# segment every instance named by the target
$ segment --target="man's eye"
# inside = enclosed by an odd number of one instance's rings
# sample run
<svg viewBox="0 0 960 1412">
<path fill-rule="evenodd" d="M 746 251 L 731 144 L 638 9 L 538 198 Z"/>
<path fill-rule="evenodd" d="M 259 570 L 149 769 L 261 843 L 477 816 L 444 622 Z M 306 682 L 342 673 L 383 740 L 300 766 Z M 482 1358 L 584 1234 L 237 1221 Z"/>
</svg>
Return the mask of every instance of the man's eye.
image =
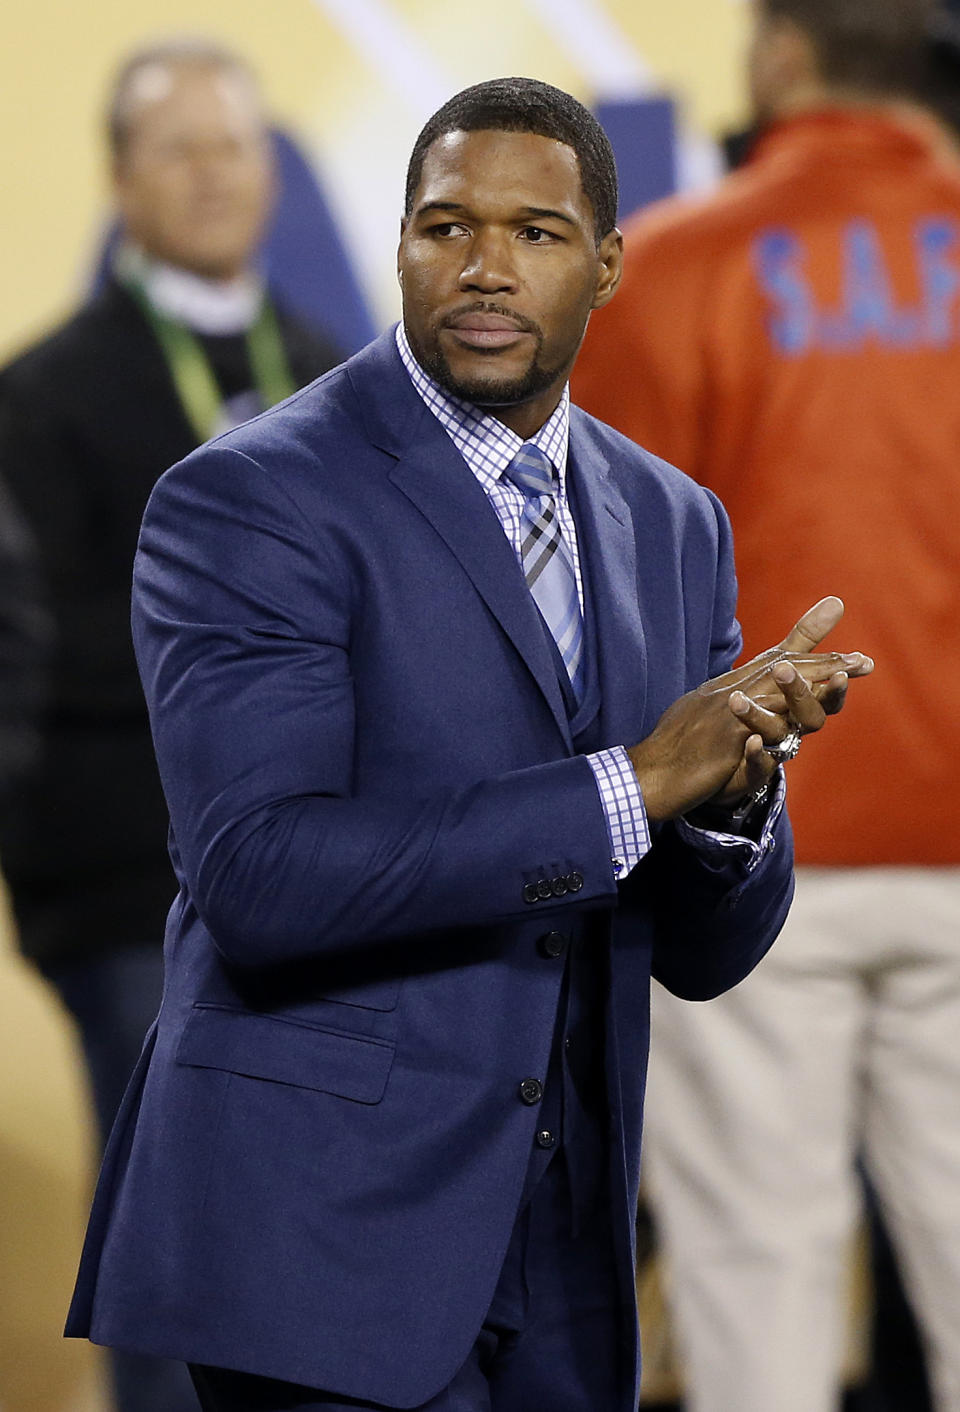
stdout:
<svg viewBox="0 0 960 1412">
<path fill-rule="evenodd" d="M 529 226 L 522 229 L 520 233 L 523 239 L 528 242 L 536 244 L 547 243 L 559 238 L 552 233 L 542 228 L 533 226 Z"/>
<path fill-rule="evenodd" d="M 438 223 L 430 228 L 430 233 L 434 236 L 441 239 L 451 238 L 465 233 L 465 227 L 458 223 Z"/>
</svg>

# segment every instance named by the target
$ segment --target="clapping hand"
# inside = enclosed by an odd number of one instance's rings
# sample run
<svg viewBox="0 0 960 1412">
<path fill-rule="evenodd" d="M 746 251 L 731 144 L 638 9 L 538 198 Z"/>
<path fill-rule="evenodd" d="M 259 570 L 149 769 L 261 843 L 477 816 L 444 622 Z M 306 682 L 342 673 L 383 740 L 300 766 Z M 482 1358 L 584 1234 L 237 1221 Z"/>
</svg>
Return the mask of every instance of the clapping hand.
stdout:
<svg viewBox="0 0 960 1412">
<path fill-rule="evenodd" d="M 818 653 L 812 651 L 840 621 L 844 610 L 841 599 L 827 596 L 807 611 L 780 643 L 742 665 L 706 682 L 674 703 L 662 715 L 651 735 L 628 751 L 640 784 L 648 815 L 653 821 L 676 817 L 704 804 L 721 809 L 732 809 L 768 784 L 779 763 L 774 752 L 784 741 L 821 730 L 827 718 L 842 710 L 850 679 L 870 675 L 875 663 L 862 652 Z"/>
</svg>

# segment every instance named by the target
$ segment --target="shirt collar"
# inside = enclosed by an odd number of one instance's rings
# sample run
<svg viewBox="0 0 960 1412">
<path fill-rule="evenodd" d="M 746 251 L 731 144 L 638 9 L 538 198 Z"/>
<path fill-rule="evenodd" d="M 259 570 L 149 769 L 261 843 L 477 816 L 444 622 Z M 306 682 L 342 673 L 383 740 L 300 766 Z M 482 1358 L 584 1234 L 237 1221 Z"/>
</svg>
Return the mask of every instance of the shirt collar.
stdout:
<svg viewBox="0 0 960 1412">
<path fill-rule="evenodd" d="M 524 443 L 523 439 L 496 418 L 473 404 L 452 396 L 425 372 L 414 356 L 401 321 L 396 327 L 396 343 L 403 364 L 417 392 L 443 427 L 485 489 L 489 489 L 502 475 Z M 560 500 L 566 496 L 566 474 L 569 431 L 569 385 L 564 388 L 557 408 L 529 442 L 537 446 L 550 460 L 558 476 Z"/>
<path fill-rule="evenodd" d="M 207 279 L 181 268 L 150 258 L 139 247 L 128 241 L 121 245 L 115 258 L 115 270 L 121 281 L 138 284 L 155 310 L 173 321 L 184 324 L 195 332 L 207 335 L 227 335 L 244 333 L 254 324 L 260 312 L 264 296 L 263 283 L 254 272 L 247 272 L 228 280 Z"/>
</svg>

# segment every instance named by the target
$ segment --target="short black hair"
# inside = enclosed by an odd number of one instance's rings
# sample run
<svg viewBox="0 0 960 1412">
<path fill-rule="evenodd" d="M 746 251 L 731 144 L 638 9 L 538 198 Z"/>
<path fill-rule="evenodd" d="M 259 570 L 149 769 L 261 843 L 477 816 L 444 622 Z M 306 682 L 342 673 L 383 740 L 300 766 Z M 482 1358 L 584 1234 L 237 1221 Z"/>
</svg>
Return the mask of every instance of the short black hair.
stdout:
<svg viewBox="0 0 960 1412">
<path fill-rule="evenodd" d="M 236 74 L 247 80 L 255 92 L 257 88 L 256 78 L 250 65 L 238 54 L 215 41 L 197 36 L 178 36 L 154 42 L 133 52 L 124 60 L 115 76 L 108 99 L 106 118 L 107 136 L 110 153 L 114 159 L 121 157 L 129 139 L 131 122 L 131 99 L 136 79 L 142 71 L 155 65 L 192 66 Z"/>
<path fill-rule="evenodd" d="M 944 6 L 936 15 L 931 29 L 927 69 L 916 97 L 931 109 L 952 131 L 955 138 L 960 138 L 960 6 Z"/>
<path fill-rule="evenodd" d="M 593 210 L 597 243 L 617 225 L 618 185 L 614 155 L 605 131 L 587 108 L 569 94 L 546 83 L 526 77 L 508 77 L 481 82 L 456 94 L 427 121 L 414 144 L 407 170 L 405 194 L 405 214 L 409 219 L 427 151 L 438 138 L 456 131 L 498 131 L 530 133 L 559 141 L 570 147 L 577 157 L 583 191 Z"/>
<path fill-rule="evenodd" d="M 786 18 L 807 34 L 813 45 L 824 82 L 869 93 L 895 96 L 910 95 L 919 81 L 926 59 L 927 34 L 936 0 L 763 0 L 762 11 L 771 18 Z"/>
</svg>

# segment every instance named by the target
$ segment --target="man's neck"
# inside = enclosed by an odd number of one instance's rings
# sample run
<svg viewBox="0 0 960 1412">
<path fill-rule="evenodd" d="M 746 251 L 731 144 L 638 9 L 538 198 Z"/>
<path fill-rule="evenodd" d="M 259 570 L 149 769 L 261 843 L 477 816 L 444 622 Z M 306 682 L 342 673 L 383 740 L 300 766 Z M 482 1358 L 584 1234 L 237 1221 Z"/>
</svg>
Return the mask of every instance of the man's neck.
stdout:
<svg viewBox="0 0 960 1412">
<path fill-rule="evenodd" d="M 126 243 L 117 254 L 116 267 L 120 280 L 137 283 L 156 311 L 202 334 L 227 335 L 246 332 L 256 320 L 262 306 L 264 292 L 262 279 L 251 269 L 229 279 L 211 279 L 178 266 L 151 258 L 137 246 Z"/>
<path fill-rule="evenodd" d="M 845 111 L 852 115 L 869 112 L 881 114 L 938 151 L 941 157 L 956 163 L 960 158 L 960 145 L 956 136 L 931 110 L 906 98 L 839 87 L 812 81 L 808 84 L 798 85 L 785 94 L 769 118 L 774 123 L 825 111 Z"/>
<path fill-rule="evenodd" d="M 781 96 L 770 115 L 770 120 L 775 122 L 827 109 L 846 110 L 853 114 L 866 111 L 886 113 L 894 120 L 907 124 L 921 125 L 928 130 L 931 125 L 938 125 L 938 121 L 931 112 L 920 104 L 893 94 L 827 84 L 815 78 L 795 84 Z"/>
</svg>

